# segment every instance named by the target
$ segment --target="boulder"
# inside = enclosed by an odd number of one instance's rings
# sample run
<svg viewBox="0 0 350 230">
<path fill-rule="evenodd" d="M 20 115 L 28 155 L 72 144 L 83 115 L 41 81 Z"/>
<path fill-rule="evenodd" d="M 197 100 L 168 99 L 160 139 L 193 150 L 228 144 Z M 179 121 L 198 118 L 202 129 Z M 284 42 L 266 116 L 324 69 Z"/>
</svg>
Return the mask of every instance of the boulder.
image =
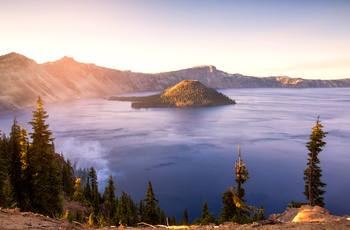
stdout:
<svg viewBox="0 0 350 230">
<path fill-rule="evenodd" d="M 268 219 L 270 221 L 272 221 L 276 223 L 287 223 L 292 221 L 298 213 L 298 208 L 288 208 L 286 211 L 280 214 L 271 214 Z"/>
<path fill-rule="evenodd" d="M 339 221 L 341 217 L 333 216 L 332 216 L 330 212 L 326 209 L 319 206 L 302 205 L 298 210 L 298 213 L 291 222 L 326 222 Z"/>
</svg>

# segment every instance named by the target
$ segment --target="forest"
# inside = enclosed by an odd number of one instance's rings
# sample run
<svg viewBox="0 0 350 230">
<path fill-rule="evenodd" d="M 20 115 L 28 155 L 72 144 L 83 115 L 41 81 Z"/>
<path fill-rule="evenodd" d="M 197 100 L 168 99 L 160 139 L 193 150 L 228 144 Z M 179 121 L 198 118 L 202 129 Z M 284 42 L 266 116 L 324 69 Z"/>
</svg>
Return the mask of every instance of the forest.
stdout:
<svg viewBox="0 0 350 230">
<path fill-rule="evenodd" d="M 48 115 L 44 108 L 42 100 L 39 96 L 36 107 L 32 114 L 32 119 L 29 123 L 32 127 L 32 132 L 28 132 L 15 116 L 9 136 L 2 132 L 0 138 L 0 208 L 18 208 L 22 211 L 28 211 L 53 217 L 64 218 L 70 222 L 74 221 L 91 226 L 135 226 L 141 223 L 156 225 L 206 225 L 212 223 L 218 224 L 230 221 L 242 224 L 265 219 L 263 203 L 259 208 L 248 205 L 245 196 L 244 183 L 249 180 L 249 173 L 243 160 L 240 147 L 238 147 L 238 157 L 234 167 L 235 185 L 222 193 L 222 211 L 217 218 L 210 212 L 206 199 L 203 203 L 201 217 L 197 217 L 193 223 L 189 223 L 189 212 L 184 208 L 183 219 L 177 220 L 175 216 L 167 216 L 160 206 L 150 180 L 145 191 L 145 196 L 142 200 L 135 202 L 130 195 L 121 190 L 121 197 L 116 197 L 116 190 L 112 174 L 110 174 L 107 186 L 103 189 L 98 188 L 98 180 L 96 171 L 93 167 L 87 168 L 78 168 L 61 154 L 55 153 L 54 140 L 46 120 Z M 307 167 L 304 172 L 305 190 L 304 194 L 310 205 L 324 206 L 323 196 L 326 184 L 321 181 L 322 171 L 319 165 L 318 155 L 326 143 L 322 140 L 326 135 L 318 118 L 310 136 L 310 140 L 306 145 L 308 152 Z M 292 202 L 291 205 L 300 206 L 304 202 Z"/>
</svg>

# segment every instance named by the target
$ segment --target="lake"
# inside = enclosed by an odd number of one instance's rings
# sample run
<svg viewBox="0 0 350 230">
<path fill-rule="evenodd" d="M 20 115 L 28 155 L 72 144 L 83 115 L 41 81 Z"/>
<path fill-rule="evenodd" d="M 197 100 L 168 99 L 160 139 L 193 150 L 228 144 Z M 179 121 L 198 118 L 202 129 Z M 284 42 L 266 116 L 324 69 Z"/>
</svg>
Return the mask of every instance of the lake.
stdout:
<svg viewBox="0 0 350 230">
<path fill-rule="evenodd" d="M 327 143 L 320 154 L 321 166 L 323 173 L 322 181 L 327 183 L 325 198 L 326 208 L 336 215 L 350 214 L 350 181 L 350 88 L 328 88 L 326 89 L 223 89 L 219 91 L 236 100 L 237 104 L 233 105 L 204 108 L 180 109 L 172 108 L 132 109 L 130 102 L 109 101 L 101 98 L 93 99 L 84 99 L 44 105 L 49 115 L 48 122 L 55 138 L 56 151 L 63 154 L 80 167 L 93 167 L 97 168 L 100 191 L 104 190 L 109 174 L 113 174 L 118 196 L 123 191 L 130 195 L 138 202 L 145 197 L 148 181 L 152 182 L 153 188 L 161 206 L 168 216 L 176 216 L 179 221 L 183 216 L 184 209 L 188 209 L 190 220 L 200 217 L 204 200 L 208 201 L 209 211 L 218 216 L 222 205 L 220 196 L 230 187 L 235 186 L 234 164 L 237 159 L 237 147 L 241 145 L 243 161 L 247 164 L 250 178 L 245 185 L 247 203 L 258 207 L 263 204 L 267 215 L 274 213 L 281 213 L 291 201 L 305 201 L 304 190 L 303 172 L 306 167 L 307 151 L 305 146 L 318 115 L 324 127 L 324 131 L 329 132 L 325 139 Z M 31 127 L 26 123 L 31 120 L 31 112 L 36 107 L 8 112 L 0 114 L 0 129 L 9 135 L 14 116 L 31 131 Z M 130 95 L 147 95 L 155 92 L 127 94 Z"/>
</svg>

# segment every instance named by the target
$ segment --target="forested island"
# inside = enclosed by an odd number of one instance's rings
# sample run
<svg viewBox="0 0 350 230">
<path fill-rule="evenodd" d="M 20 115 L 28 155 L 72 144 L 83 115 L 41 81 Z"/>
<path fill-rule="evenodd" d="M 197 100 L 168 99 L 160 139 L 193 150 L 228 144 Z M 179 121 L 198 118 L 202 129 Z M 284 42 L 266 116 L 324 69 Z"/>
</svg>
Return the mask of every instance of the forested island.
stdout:
<svg viewBox="0 0 350 230">
<path fill-rule="evenodd" d="M 181 108 L 194 107 L 202 107 L 211 106 L 226 105 L 235 104 L 235 101 L 231 99 L 225 95 L 211 88 L 207 87 L 199 81 L 195 80 L 184 80 L 174 86 L 168 88 L 161 93 L 153 95 L 141 97 L 123 97 L 113 96 L 106 99 L 110 100 L 127 101 L 132 101 L 132 108 L 141 108 L 164 107 L 177 107 Z"/>
</svg>

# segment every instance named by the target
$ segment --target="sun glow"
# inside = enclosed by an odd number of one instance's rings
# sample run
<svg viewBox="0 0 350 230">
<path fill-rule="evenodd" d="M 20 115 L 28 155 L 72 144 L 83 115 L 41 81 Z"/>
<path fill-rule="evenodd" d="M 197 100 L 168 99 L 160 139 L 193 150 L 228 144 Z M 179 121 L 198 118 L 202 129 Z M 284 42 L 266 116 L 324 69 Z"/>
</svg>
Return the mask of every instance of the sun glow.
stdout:
<svg viewBox="0 0 350 230">
<path fill-rule="evenodd" d="M 245 75 L 260 76 L 287 75 L 291 77 L 316 78 L 343 78 L 350 77 L 350 68 L 348 64 L 350 59 L 350 31 L 343 28 L 349 28 L 350 17 L 348 13 L 350 9 L 350 3 L 321 3 L 316 7 L 304 2 L 254 4 L 220 1 L 220 4 L 205 2 L 171 1 L 164 2 L 155 0 L 147 4 L 143 1 L 106 1 L 102 4 L 94 1 L 52 2 L 37 0 L 32 4 L 21 0 L 15 0 L 10 3 L 1 3 L 0 18 L 3 23 L 2 28 L 3 33 L 0 48 L 0 55 L 12 52 L 20 53 L 40 63 L 57 60 L 65 56 L 72 57 L 79 62 L 90 63 L 110 68 L 152 73 L 176 70 L 201 65 L 215 65 L 218 69 L 231 73 L 240 73 Z M 232 9 L 237 9 L 234 15 Z M 255 17 L 245 17 L 252 14 Z"/>
</svg>

